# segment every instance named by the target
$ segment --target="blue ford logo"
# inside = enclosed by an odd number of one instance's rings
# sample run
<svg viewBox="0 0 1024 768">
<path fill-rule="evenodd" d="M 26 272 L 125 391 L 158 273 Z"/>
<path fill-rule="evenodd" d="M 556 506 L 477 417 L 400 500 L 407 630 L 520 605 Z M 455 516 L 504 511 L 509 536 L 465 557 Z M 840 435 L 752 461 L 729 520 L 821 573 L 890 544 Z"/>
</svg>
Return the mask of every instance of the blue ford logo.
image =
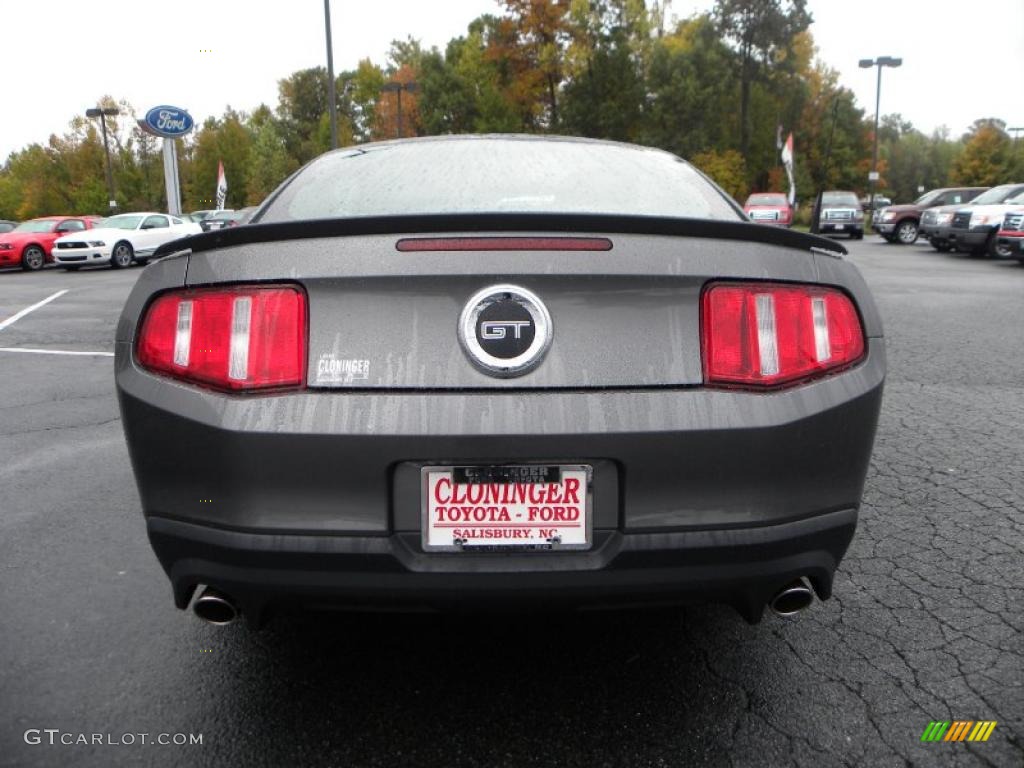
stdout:
<svg viewBox="0 0 1024 768">
<path fill-rule="evenodd" d="M 146 113 L 145 120 L 146 125 L 156 134 L 169 138 L 178 138 L 184 136 L 193 128 L 194 120 L 185 110 L 173 106 L 163 105 L 152 108 Z"/>
</svg>

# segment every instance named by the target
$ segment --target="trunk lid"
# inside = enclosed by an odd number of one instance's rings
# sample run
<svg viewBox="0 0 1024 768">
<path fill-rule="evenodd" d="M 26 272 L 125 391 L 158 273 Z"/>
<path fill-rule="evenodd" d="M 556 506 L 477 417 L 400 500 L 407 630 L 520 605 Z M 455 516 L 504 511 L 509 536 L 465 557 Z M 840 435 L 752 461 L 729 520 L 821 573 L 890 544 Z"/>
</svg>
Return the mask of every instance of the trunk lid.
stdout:
<svg viewBox="0 0 1024 768">
<path fill-rule="evenodd" d="M 277 242 L 256 242 L 191 254 L 187 280 L 190 285 L 256 281 L 297 281 L 307 289 L 309 300 L 308 387 L 315 389 L 461 390 L 472 389 L 569 389 L 695 386 L 703 381 L 700 347 L 700 295 L 707 281 L 724 278 L 817 281 L 817 268 L 813 252 L 774 244 L 660 235 L 588 233 L 579 237 L 607 237 L 613 245 L 606 251 L 502 250 L 401 252 L 396 248 L 400 235 L 379 235 L 317 238 Z M 492 375 L 476 363 L 459 336 L 460 318 L 474 294 L 495 285 L 519 286 L 537 297 L 550 315 L 551 341 L 543 359 L 525 374 L 509 377 Z M 490 320 L 507 321 L 514 317 L 495 316 Z"/>
</svg>

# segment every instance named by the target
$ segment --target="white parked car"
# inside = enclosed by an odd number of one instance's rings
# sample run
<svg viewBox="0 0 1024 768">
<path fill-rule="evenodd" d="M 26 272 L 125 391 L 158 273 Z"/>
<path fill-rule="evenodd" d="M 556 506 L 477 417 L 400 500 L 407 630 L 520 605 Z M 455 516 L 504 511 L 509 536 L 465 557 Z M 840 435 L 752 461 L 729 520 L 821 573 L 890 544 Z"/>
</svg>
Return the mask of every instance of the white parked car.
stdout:
<svg viewBox="0 0 1024 768">
<path fill-rule="evenodd" d="M 134 261 L 144 265 L 158 247 L 169 241 L 201 232 L 199 224 L 171 215 L 153 212 L 120 214 L 103 220 L 96 227 L 59 238 L 55 241 L 52 253 L 56 264 L 66 270 L 74 270 L 82 266 L 97 264 L 109 264 L 115 268 L 129 267 Z"/>
</svg>

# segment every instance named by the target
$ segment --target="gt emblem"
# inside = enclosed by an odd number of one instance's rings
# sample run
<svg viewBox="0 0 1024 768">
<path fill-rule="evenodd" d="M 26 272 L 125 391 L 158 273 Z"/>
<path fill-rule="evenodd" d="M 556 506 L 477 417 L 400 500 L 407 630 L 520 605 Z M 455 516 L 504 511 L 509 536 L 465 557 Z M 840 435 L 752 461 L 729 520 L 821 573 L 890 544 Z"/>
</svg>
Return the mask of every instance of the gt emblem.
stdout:
<svg viewBox="0 0 1024 768">
<path fill-rule="evenodd" d="M 485 339 L 502 339 L 506 338 L 507 329 L 511 328 L 515 339 L 522 339 L 522 328 L 531 326 L 531 321 L 527 320 L 520 321 L 491 321 L 481 323 L 481 337 Z"/>
<path fill-rule="evenodd" d="M 542 301 L 532 292 L 514 285 L 496 285 L 478 292 L 469 299 L 460 316 L 458 328 L 459 339 L 471 362 L 484 372 L 493 376 L 510 377 L 524 375 L 541 362 L 551 342 L 553 331 L 551 318 Z"/>
</svg>

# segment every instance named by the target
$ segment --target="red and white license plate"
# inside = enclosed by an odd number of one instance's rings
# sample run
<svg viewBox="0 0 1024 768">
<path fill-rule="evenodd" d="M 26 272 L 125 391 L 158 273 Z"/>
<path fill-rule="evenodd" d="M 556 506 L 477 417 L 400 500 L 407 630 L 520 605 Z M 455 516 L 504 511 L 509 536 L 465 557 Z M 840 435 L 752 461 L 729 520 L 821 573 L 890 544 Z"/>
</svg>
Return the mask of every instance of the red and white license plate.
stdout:
<svg viewBox="0 0 1024 768">
<path fill-rule="evenodd" d="M 590 549 L 592 528 L 590 481 L 592 469 L 589 465 L 500 465 L 496 466 L 444 466 L 423 468 L 423 547 L 430 551 L 463 551 L 473 549 Z"/>
</svg>

